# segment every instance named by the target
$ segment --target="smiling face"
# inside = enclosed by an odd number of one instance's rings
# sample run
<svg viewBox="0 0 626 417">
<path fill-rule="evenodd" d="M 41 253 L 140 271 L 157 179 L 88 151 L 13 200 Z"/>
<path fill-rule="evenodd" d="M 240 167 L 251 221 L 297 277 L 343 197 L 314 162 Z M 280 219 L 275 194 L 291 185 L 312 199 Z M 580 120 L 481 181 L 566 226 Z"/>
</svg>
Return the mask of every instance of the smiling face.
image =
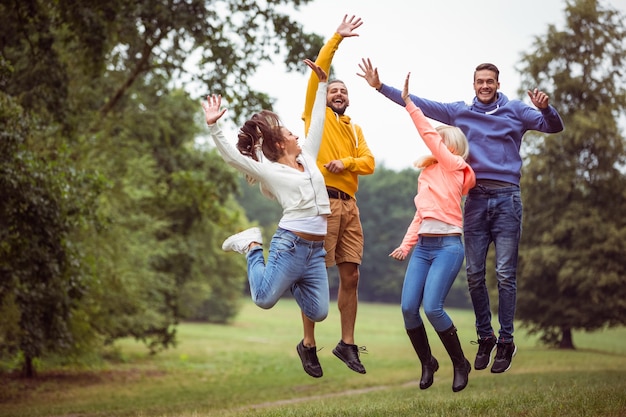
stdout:
<svg viewBox="0 0 626 417">
<path fill-rule="evenodd" d="M 289 130 L 285 127 L 281 127 L 281 131 L 283 139 L 282 144 L 283 150 L 285 155 L 292 155 L 296 156 L 301 153 L 301 149 L 298 143 L 298 136 L 295 135 Z"/>
<path fill-rule="evenodd" d="M 334 112 L 342 116 L 349 105 L 348 91 L 345 84 L 341 81 L 332 81 L 327 87 L 327 106 L 331 108 Z"/>
<path fill-rule="evenodd" d="M 476 96 L 479 101 L 484 104 L 489 104 L 495 102 L 497 98 L 497 91 L 500 87 L 500 83 L 498 81 L 498 76 L 495 71 L 484 69 L 475 72 L 474 77 L 474 82 L 473 84 Z"/>
</svg>

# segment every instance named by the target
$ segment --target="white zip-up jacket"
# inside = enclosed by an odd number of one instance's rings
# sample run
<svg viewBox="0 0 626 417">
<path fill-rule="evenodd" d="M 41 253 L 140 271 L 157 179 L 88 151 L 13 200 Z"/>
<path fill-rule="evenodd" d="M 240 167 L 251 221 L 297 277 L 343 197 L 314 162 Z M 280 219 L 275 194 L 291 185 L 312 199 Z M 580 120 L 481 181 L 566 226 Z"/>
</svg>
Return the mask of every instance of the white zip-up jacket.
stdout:
<svg viewBox="0 0 626 417">
<path fill-rule="evenodd" d="M 209 126 L 209 131 L 222 158 L 230 165 L 261 183 L 262 190 L 270 192 L 283 208 L 283 219 L 290 220 L 330 214 L 330 204 L 323 176 L 316 164 L 317 155 L 320 147 L 326 112 L 326 82 L 319 84 L 313 111 L 312 122 L 305 140 L 300 142 L 302 151 L 297 160 L 305 167 L 304 173 L 298 170 L 281 163 L 268 161 L 260 162 L 254 160 L 241 154 L 234 145 L 227 141 L 217 123 Z"/>
</svg>

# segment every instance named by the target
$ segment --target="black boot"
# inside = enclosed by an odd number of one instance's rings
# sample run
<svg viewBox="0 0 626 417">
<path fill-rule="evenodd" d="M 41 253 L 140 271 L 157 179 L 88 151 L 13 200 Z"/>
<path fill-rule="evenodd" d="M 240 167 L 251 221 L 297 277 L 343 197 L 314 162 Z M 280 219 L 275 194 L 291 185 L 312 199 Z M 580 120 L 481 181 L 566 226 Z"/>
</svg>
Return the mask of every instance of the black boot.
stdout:
<svg viewBox="0 0 626 417">
<path fill-rule="evenodd" d="M 460 344 L 457 334 L 457 330 L 453 325 L 448 329 L 438 333 L 441 340 L 452 361 L 454 371 L 454 375 L 452 389 L 455 392 L 461 391 L 467 386 L 469 374 L 471 370 L 471 364 L 465 357 Z"/>
<path fill-rule="evenodd" d="M 412 329 L 405 329 L 413 346 L 422 364 L 422 373 L 420 381 L 420 389 L 427 389 L 433 384 L 433 376 L 439 367 L 437 360 L 432 356 L 424 324 L 420 325 L 422 326 Z"/>
</svg>

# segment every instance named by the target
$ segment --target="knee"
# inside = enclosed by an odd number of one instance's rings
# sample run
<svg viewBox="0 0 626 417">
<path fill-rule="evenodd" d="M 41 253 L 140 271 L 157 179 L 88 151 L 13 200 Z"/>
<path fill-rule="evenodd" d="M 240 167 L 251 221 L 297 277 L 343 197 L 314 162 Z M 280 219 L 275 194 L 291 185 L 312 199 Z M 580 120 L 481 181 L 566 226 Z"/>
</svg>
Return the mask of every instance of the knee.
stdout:
<svg viewBox="0 0 626 417">
<path fill-rule="evenodd" d="M 442 308 L 436 307 L 426 308 L 425 306 L 424 311 L 424 312 L 426 316 L 431 323 L 444 316 L 444 312 Z"/>
<path fill-rule="evenodd" d="M 402 304 L 401 302 L 401 312 L 404 318 L 419 316 L 419 308 L 420 306 L 416 303 L 410 303 Z"/>
<path fill-rule="evenodd" d="M 340 281 L 341 286 L 345 289 L 356 289 L 358 285 L 359 277 L 360 275 L 358 265 L 352 263 L 353 267 L 342 267 L 340 271 Z"/>
<path fill-rule="evenodd" d="M 307 318 L 314 322 L 320 322 L 326 319 L 328 314 L 328 310 L 317 310 L 319 311 L 315 311 L 310 314 L 306 314 Z"/>
<path fill-rule="evenodd" d="M 328 314 L 327 312 L 325 313 L 319 313 L 310 319 L 313 321 L 316 322 L 320 322 L 326 319 Z"/>
<path fill-rule="evenodd" d="M 259 298 L 257 298 L 253 300 L 255 304 L 256 305 L 261 308 L 266 310 L 270 309 L 276 305 L 277 301 L 278 300 L 265 299 Z"/>
<path fill-rule="evenodd" d="M 516 291 L 516 281 L 515 277 L 507 277 L 498 281 L 498 287 L 499 291 L 505 291 L 512 292 Z"/>
<path fill-rule="evenodd" d="M 419 311 L 411 310 L 406 310 L 402 309 L 403 320 L 405 324 L 405 328 L 410 329 L 418 327 L 422 324 L 422 320 L 420 316 Z"/>
<path fill-rule="evenodd" d="M 471 291 L 471 289 L 477 288 L 484 284 L 486 282 L 485 277 L 484 275 L 479 274 L 473 275 L 469 275 L 468 273 L 467 278 L 468 287 Z"/>
</svg>

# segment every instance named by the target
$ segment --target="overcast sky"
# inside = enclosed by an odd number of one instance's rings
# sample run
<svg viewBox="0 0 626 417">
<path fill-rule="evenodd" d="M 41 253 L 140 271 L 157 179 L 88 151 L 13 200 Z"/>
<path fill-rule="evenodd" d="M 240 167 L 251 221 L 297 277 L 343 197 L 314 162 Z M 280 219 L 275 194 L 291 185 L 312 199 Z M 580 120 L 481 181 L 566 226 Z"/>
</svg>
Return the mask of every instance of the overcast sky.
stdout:
<svg viewBox="0 0 626 417">
<path fill-rule="evenodd" d="M 356 75 L 359 71 L 358 64 L 363 56 L 371 58 L 384 83 L 401 88 L 407 72 L 411 72 L 411 93 L 442 102 L 462 100 L 468 102 L 474 98 L 472 85 L 474 68 L 481 62 L 493 62 L 500 70 L 501 91 L 511 99 L 516 98 L 520 82 L 520 76 L 515 68 L 519 65 L 521 54 L 531 52 L 535 36 L 545 36 L 549 24 L 563 28 L 565 0 L 448 0 L 426 1 L 393 0 L 377 1 L 355 0 L 315 0 L 294 14 L 295 18 L 304 24 L 306 30 L 315 32 L 327 39 L 333 34 L 345 14 L 360 16 L 365 23 L 356 31 L 361 36 L 343 39 L 333 61 L 334 76 L 347 84 L 351 104 L 346 113 L 361 127 L 378 164 L 397 170 L 412 167 L 413 161 L 428 153 L 405 110 L 382 96 Z M 277 99 L 275 110 L 289 129 L 303 139 L 303 124 L 301 120 L 307 76 L 287 73 L 281 64 L 274 66 L 263 66 L 252 82 L 255 89 L 265 92 Z M 626 14 L 626 0 L 603 0 Z"/>
</svg>

